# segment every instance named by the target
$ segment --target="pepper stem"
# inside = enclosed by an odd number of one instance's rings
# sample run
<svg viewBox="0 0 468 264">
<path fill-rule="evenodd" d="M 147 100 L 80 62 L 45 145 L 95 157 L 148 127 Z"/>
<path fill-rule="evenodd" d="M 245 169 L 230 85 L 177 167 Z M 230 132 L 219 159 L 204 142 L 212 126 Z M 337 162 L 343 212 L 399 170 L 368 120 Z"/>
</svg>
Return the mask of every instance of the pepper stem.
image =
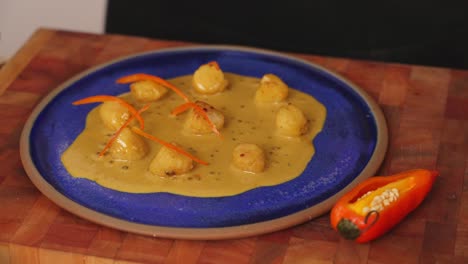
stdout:
<svg viewBox="0 0 468 264">
<path fill-rule="evenodd" d="M 361 231 L 360 230 L 354 223 L 347 219 L 341 219 L 337 225 L 337 229 L 341 236 L 345 238 L 346 239 L 353 240 L 357 238 L 361 235 Z"/>
<path fill-rule="evenodd" d="M 337 229 L 341 236 L 345 238 L 345 239 L 354 240 L 367 231 L 377 222 L 381 214 L 377 211 L 373 210 L 366 214 L 364 221 L 365 224 L 368 224 L 368 222 L 372 215 L 375 214 L 375 217 L 374 217 L 372 222 L 363 229 L 361 231 L 358 226 L 351 221 L 345 218 L 341 219 L 337 225 Z"/>
</svg>

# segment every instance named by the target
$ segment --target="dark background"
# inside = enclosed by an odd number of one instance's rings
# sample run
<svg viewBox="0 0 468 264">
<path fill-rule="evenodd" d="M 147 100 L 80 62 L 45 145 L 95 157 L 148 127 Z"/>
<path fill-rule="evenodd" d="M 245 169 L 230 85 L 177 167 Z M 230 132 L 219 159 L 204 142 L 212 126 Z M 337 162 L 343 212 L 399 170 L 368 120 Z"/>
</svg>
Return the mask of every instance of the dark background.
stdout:
<svg viewBox="0 0 468 264">
<path fill-rule="evenodd" d="M 400 1 L 346 1 L 328 0 L 316 1 L 312 0 L 288 1 L 221 1 L 171 1 L 157 0 L 151 1 L 135 0 L 131 1 L 117 0 L 109 0 L 107 16 L 106 32 L 173 40 L 179 40 L 213 44 L 232 44 L 253 46 L 281 51 L 296 52 L 333 56 L 448 67 L 468 69 L 468 0 L 460 1 Z"/>
</svg>

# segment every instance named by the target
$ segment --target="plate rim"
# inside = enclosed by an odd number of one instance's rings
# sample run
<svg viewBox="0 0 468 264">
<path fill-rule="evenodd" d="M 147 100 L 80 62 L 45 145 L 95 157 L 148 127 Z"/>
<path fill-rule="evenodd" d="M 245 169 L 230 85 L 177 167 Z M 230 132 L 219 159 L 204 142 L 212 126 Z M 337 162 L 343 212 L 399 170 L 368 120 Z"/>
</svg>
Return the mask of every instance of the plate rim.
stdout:
<svg viewBox="0 0 468 264">
<path fill-rule="evenodd" d="M 60 207 L 74 214 L 97 224 L 120 230 L 138 234 L 175 239 L 208 240 L 228 239 L 246 237 L 273 232 L 300 224 L 322 215 L 329 211 L 338 198 L 362 181 L 374 175 L 383 162 L 388 146 L 388 130 L 385 117 L 379 105 L 367 92 L 344 77 L 326 68 L 306 60 L 287 53 L 260 48 L 234 45 L 191 45 L 187 46 L 165 48 L 122 56 L 94 66 L 73 76 L 52 90 L 34 107 L 23 128 L 20 139 L 20 158 L 27 175 L 40 192 Z M 269 220 L 246 224 L 222 227 L 174 227 L 145 224 L 133 222 L 105 214 L 86 207 L 62 194 L 46 181 L 35 166 L 30 154 L 30 135 L 35 122 L 41 112 L 56 96 L 70 85 L 91 73 L 115 63 L 129 59 L 153 54 L 170 52 L 197 51 L 224 50 L 250 52 L 277 57 L 302 63 L 330 75 L 351 88 L 367 105 L 374 118 L 377 138 L 374 150 L 369 160 L 358 176 L 353 179 L 350 183 L 338 192 L 312 207 L 284 216 Z"/>
</svg>

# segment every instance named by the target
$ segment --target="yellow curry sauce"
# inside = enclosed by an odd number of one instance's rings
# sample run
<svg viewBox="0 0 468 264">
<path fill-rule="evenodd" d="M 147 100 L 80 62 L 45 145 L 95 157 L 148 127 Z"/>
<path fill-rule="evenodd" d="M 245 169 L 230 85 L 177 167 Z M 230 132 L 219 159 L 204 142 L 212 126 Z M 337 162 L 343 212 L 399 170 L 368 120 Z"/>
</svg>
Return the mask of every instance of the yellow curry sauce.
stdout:
<svg viewBox="0 0 468 264">
<path fill-rule="evenodd" d="M 62 155 L 62 161 L 65 167 L 72 176 L 90 179 L 105 187 L 125 192 L 136 193 L 165 192 L 198 197 L 214 197 L 235 195 L 260 186 L 271 186 L 286 182 L 300 175 L 303 171 L 315 152 L 312 142 L 314 138 L 322 129 L 326 116 L 326 108 L 311 96 L 291 88 L 286 103 L 282 104 L 257 105 L 254 101 L 255 92 L 261 79 L 226 73 L 225 74 L 230 86 L 225 91 L 214 95 L 198 95 L 191 87 L 192 75 L 184 76 L 168 80 L 195 100 L 205 101 L 223 112 L 226 122 L 224 127 L 220 131 L 224 137 L 220 138 L 213 134 L 197 136 L 184 131 L 184 122 L 187 112 L 175 117 L 169 114 L 174 108 L 183 103 L 182 99 L 172 92 L 155 102 L 142 115 L 145 121 L 145 131 L 168 142 L 174 142 L 202 160 L 209 162 L 207 166 L 196 164 L 192 172 L 182 175 L 163 177 L 153 175 L 148 169 L 149 164 L 161 147 L 157 143 L 147 140 L 150 150 L 143 159 L 136 161 L 125 161 L 113 160 L 109 152 L 103 157 L 97 156 L 113 132 L 103 125 L 98 112 L 99 105 L 88 114 L 85 129 Z M 309 119 L 309 128 L 306 134 L 296 138 L 288 138 L 275 133 L 275 121 L 277 109 L 288 102 L 300 108 Z M 264 172 L 255 174 L 241 171 L 231 165 L 233 148 L 240 143 L 253 143 L 262 147 L 266 154 L 267 165 Z M 138 110 L 144 104 L 136 102 L 128 93 L 121 96 Z"/>
</svg>

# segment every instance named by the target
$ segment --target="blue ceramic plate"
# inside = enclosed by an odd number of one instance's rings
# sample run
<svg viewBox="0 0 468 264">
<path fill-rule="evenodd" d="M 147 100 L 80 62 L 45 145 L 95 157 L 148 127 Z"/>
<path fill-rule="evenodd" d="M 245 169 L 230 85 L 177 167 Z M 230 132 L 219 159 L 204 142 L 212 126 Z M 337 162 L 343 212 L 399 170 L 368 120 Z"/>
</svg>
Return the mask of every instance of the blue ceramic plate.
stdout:
<svg viewBox="0 0 468 264">
<path fill-rule="evenodd" d="M 35 185 L 54 202 L 73 213 L 100 224 L 123 230 L 142 234 L 175 238 L 204 239 L 216 239 L 240 237 L 274 231 L 304 222 L 328 211 L 340 195 L 359 182 L 373 175 L 381 164 L 387 147 L 387 132 L 385 120 L 377 104 L 362 90 L 339 76 L 317 65 L 275 52 L 249 48 L 226 46 L 204 46 L 196 47 L 168 49 L 126 57 L 91 69 L 71 79 L 53 91 L 34 110 L 24 128 L 21 140 L 21 157 L 27 173 Z M 276 73 L 290 86 L 312 95 L 327 108 L 327 116 L 323 130 L 314 141 L 317 152 L 302 175 L 286 183 L 275 186 L 258 188 L 235 196 L 212 198 L 198 198 L 165 193 L 131 194 L 108 189 L 86 179 L 78 179 L 69 175 L 63 166 L 60 159 L 62 153 L 74 140 L 84 127 L 87 114 L 95 106 L 71 107 L 73 101 L 92 95 L 103 94 L 119 94 L 125 92 L 128 87 L 114 84 L 117 78 L 128 74 L 143 72 L 169 78 L 193 73 L 200 65 L 216 59 L 224 71 L 261 78 L 264 73 Z"/>
</svg>

